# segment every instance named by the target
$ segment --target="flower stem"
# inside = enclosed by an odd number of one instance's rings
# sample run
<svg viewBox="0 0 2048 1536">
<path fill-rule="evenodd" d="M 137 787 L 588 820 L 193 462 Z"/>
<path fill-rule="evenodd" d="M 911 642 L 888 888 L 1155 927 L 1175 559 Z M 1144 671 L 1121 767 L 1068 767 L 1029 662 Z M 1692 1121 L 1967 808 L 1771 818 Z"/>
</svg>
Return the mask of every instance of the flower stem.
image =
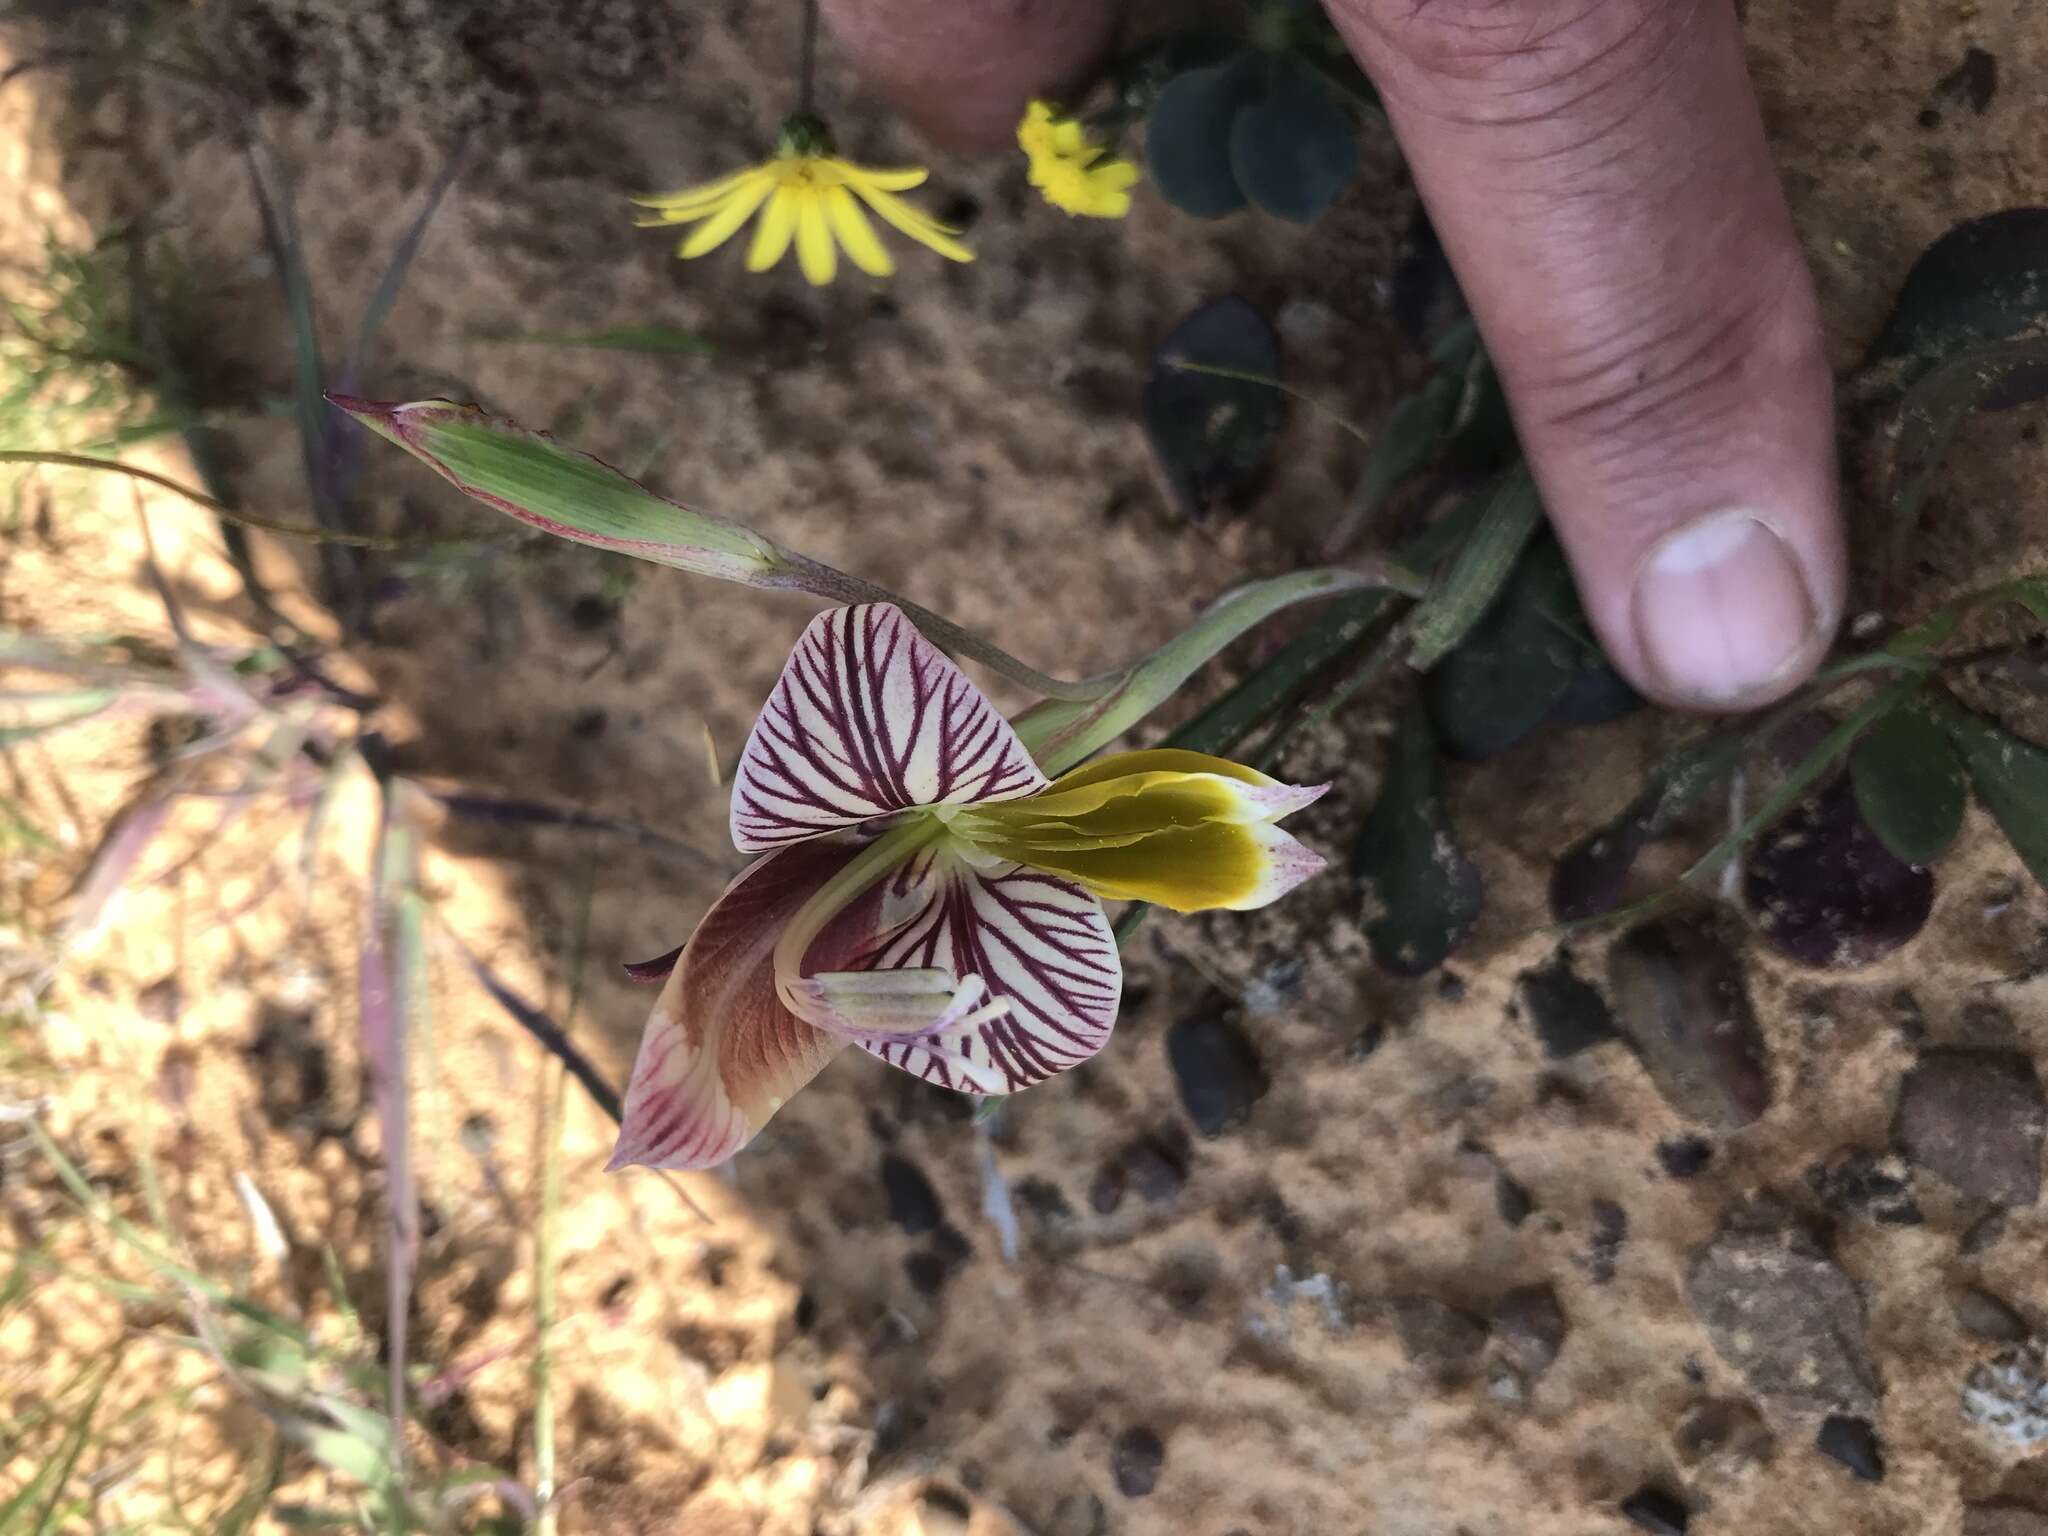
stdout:
<svg viewBox="0 0 2048 1536">
<path fill-rule="evenodd" d="M 799 111 L 806 114 L 815 113 L 815 75 L 819 13 L 819 0 L 803 0 L 799 71 Z"/>
</svg>

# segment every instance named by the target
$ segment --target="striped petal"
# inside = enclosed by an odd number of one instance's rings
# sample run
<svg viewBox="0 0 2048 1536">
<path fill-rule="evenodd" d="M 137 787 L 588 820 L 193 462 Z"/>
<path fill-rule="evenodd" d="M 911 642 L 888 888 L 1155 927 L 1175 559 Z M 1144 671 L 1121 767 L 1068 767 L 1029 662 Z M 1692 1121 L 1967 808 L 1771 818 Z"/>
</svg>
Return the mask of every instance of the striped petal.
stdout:
<svg viewBox="0 0 2048 1536">
<path fill-rule="evenodd" d="M 1229 761 L 1181 751 L 1163 750 L 1116 755 L 1068 774 L 1039 795 L 1010 804 L 980 807 L 955 819 L 951 831 L 991 855 L 1072 879 L 1102 899 L 1147 901 L 1183 912 L 1214 909 L 1246 910 L 1266 905 L 1324 867 L 1322 859 L 1272 823 L 1316 800 L 1329 786 L 1294 787 Z"/>
<path fill-rule="evenodd" d="M 843 186 L 826 189 L 823 198 L 832 233 L 849 256 L 862 271 L 872 276 L 885 277 L 893 274 L 894 264 L 867 217 L 853 197 Z"/>
<path fill-rule="evenodd" d="M 748 739 L 735 777 L 730 808 L 731 835 L 742 852 L 761 852 L 907 809 L 1003 801 L 1037 793 L 1048 784 L 1006 721 L 972 683 L 891 604 L 865 604 L 827 611 L 813 620 L 797 644 Z"/>
<path fill-rule="evenodd" d="M 706 1168 L 726 1160 L 748 1142 L 785 1101 L 808 1082 L 845 1043 L 796 1019 L 778 997 L 772 952 L 785 925 L 864 845 L 859 838 L 847 835 L 784 850 L 749 867 L 728 887 L 695 930 L 669 974 L 645 1030 L 626 1095 L 620 1133 L 609 1168 L 637 1165 L 676 1169 Z M 873 913 L 862 908 L 828 928 L 811 951 L 818 964 L 842 964 L 858 952 Z"/>
<path fill-rule="evenodd" d="M 1099 901 L 1074 883 L 1031 869 L 974 862 L 945 842 L 926 847 L 891 876 L 858 924 L 881 932 L 872 950 L 852 966 L 833 972 L 820 964 L 828 946 L 814 946 L 797 989 L 805 1017 L 889 1063 L 944 1087 L 983 1095 L 1020 1090 L 1090 1058 L 1106 1044 L 1114 1024 L 1123 981 L 1117 945 Z"/>
</svg>

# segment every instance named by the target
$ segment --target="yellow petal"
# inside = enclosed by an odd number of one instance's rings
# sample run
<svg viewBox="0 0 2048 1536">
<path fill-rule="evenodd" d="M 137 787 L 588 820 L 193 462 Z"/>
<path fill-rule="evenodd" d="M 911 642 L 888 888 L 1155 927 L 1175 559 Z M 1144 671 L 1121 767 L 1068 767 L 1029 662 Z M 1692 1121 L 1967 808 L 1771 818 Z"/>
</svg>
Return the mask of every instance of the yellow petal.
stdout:
<svg viewBox="0 0 2048 1536">
<path fill-rule="evenodd" d="M 796 193 L 796 240 L 798 259 L 805 278 L 814 286 L 823 286 L 831 281 L 836 271 L 836 254 L 826 217 L 823 195 L 815 190 L 807 189 Z"/>
<path fill-rule="evenodd" d="M 890 168 L 886 169 L 857 166 L 841 162 L 846 184 L 858 187 L 863 184 L 887 192 L 900 192 L 913 189 L 923 184 L 928 178 L 928 171 L 920 167 Z"/>
<path fill-rule="evenodd" d="M 1322 860 L 1271 824 L 1311 802 L 1328 786 L 1293 787 L 1242 765 L 1192 752 L 1161 749 L 1112 756 L 1069 774 L 1038 795 L 999 804 L 977 805 L 951 822 L 951 831 L 991 855 L 1075 880 L 1104 899 L 1147 900 L 1182 911 L 1263 906 L 1322 867 Z"/>
<path fill-rule="evenodd" d="M 767 167 L 751 166 L 711 181 L 682 188 L 672 192 L 629 199 L 636 205 L 666 211 L 701 205 L 715 205 L 747 178 L 767 174 Z"/>
<path fill-rule="evenodd" d="M 713 214 L 698 226 L 679 247 L 679 255 L 686 260 L 696 258 L 724 243 L 751 217 L 769 197 L 775 186 L 774 179 L 764 173 L 758 179 L 744 182 L 730 193 L 726 202 Z"/>
<path fill-rule="evenodd" d="M 780 261 L 790 245 L 797 223 L 798 194 L 786 187 L 778 187 L 770 198 L 758 224 L 745 261 L 746 270 L 756 273 L 766 271 Z"/>
<path fill-rule="evenodd" d="M 948 259 L 965 262 L 974 260 L 972 250 L 950 237 L 956 233 L 902 199 L 874 184 L 857 181 L 850 184 L 853 191 L 889 224 L 907 236 Z"/>
<path fill-rule="evenodd" d="M 1181 912 L 1221 909 L 1248 910 L 1267 905 L 1325 867 L 1322 859 L 1282 829 L 1268 824 L 1213 822 L 1161 832 L 1120 846 L 1055 850 L 1037 849 L 1006 855 L 1043 872 L 1071 879 L 1104 900 L 1146 901 Z"/>
<path fill-rule="evenodd" d="M 833 234 L 855 264 L 864 272 L 877 277 L 887 277 L 894 272 L 894 264 L 864 212 L 845 187 L 832 187 L 823 193 L 825 208 Z"/>
</svg>

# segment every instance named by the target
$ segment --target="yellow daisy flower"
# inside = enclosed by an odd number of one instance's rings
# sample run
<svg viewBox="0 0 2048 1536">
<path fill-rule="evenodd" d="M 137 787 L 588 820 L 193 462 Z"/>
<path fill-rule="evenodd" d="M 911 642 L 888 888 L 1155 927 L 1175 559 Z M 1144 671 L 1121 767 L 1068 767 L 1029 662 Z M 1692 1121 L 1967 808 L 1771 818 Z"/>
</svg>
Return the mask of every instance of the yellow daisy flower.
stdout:
<svg viewBox="0 0 2048 1536">
<path fill-rule="evenodd" d="M 1140 177 L 1134 162 L 1110 155 L 1108 148 L 1092 140 L 1079 120 L 1062 115 L 1047 101 L 1033 100 L 1018 127 L 1017 139 L 1028 160 L 1028 178 L 1050 204 L 1072 215 L 1103 218 L 1123 218 L 1131 208 L 1130 190 Z"/>
<path fill-rule="evenodd" d="M 973 252 L 953 237 L 959 234 L 896 194 L 921 186 L 929 174 L 924 168 L 881 169 L 861 166 L 832 155 L 829 135 L 817 119 L 800 116 L 785 125 L 773 159 L 713 181 L 634 202 L 653 211 L 637 221 L 642 227 L 695 224 L 677 248 L 681 259 L 695 259 L 722 245 L 759 213 L 745 262 L 748 271 L 763 272 L 776 265 L 794 243 L 803 275 L 812 285 L 827 285 L 836 274 L 840 249 L 865 273 L 883 278 L 896 269 L 861 204 L 900 232 L 951 261 L 973 261 Z"/>
</svg>

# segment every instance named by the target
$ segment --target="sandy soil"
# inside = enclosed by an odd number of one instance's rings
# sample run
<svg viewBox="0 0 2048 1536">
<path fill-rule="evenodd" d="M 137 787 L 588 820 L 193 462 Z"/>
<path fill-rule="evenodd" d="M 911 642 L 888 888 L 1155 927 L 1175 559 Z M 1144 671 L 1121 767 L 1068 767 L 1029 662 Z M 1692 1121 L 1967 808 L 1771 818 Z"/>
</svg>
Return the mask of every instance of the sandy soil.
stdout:
<svg viewBox="0 0 2048 1536">
<path fill-rule="evenodd" d="M 1649 717 L 1544 739 L 1453 780 L 1489 910 L 1448 974 L 1405 983 L 1374 972 L 1342 877 L 1260 915 L 1153 923 L 1134 946 L 1119 1039 L 1092 1065 L 1023 1096 L 979 1134 L 959 1103 L 866 1060 L 840 1060 L 725 1177 L 662 1179 L 602 1174 L 608 1126 L 574 1095 L 568 1120 L 559 1402 L 569 1531 L 1130 1533 L 1601 1536 L 1647 1527 L 1646 1490 L 1689 1509 L 1692 1531 L 1944 1536 L 2048 1530 L 2048 1477 L 1959 1407 L 1972 1371 L 2016 1343 L 1956 1301 L 1971 1286 L 2048 1325 L 2048 1223 L 2031 1203 L 2004 1213 L 1922 1171 L 1914 1225 L 1871 1219 L 1809 1178 L 1856 1148 L 1886 1154 L 1902 1077 L 1934 1045 L 2048 1052 L 2042 981 L 2048 902 L 1975 811 L 1919 939 L 1867 971 L 1805 972 L 1733 930 L 1769 1063 L 1770 1107 L 1740 1131 L 1687 1124 L 1623 1045 L 1546 1057 L 1518 979 L 1553 960 L 1543 888 L 1561 847 L 1615 810 L 1681 722 Z M 1297 412 L 1275 480 L 1247 518 L 1189 528 L 1168 507 L 1133 417 L 1145 351 L 1198 301 L 1234 289 L 1282 315 L 1290 376 L 1370 423 L 1419 368 L 1385 311 L 1385 282 L 1412 199 L 1384 145 L 1340 211 L 1310 233 L 1248 218 L 1197 227 L 1147 197 L 1127 225 L 1073 224 L 1032 200 L 1017 165 L 934 161 L 934 201 L 971 214 L 980 260 L 813 292 L 722 258 L 684 265 L 625 219 L 624 194 L 699 178 L 755 153 L 784 98 L 795 8 L 534 4 L 487 37 L 428 1 L 238 0 L 196 17 L 204 50 L 266 101 L 260 120 L 292 169 L 330 351 L 341 351 L 390 247 L 460 132 L 469 162 L 415 265 L 367 387 L 394 396 L 454 387 L 975 626 L 1039 665 L 1079 674 L 1139 652 L 1236 579 L 1303 561 L 1347 492 L 1357 449 L 1331 424 Z M 587 905 L 580 1037 L 621 1078 L 649 1002 L 614 965 L 671 948 L 734 866 L 703 741 L 733 752 L 808 610 L 657 570 L 630 582 L 581 553 L 515 554 L 459 587 L 387 582 L 369 632 L 338 655 L 408 773 L 585 805 L 690 839 L 703 859 L 659 858 L 557 833 L 438 836 L 424 868 L 436 913 L 528 994 L 562 1006 Z M 195 863 L 144 889 L 67 965 L 0 1097 L 51 1093 L 50 1124 L 132 1215 L 147 1148 L 190 1261 L 328 1329 L 342 1327 L 318 1252 L 330 1242 L 372 1338 L 382 1327 L 377 1135 L 360 1084 L 353 977 L 372 796 L 357 782 L 335 809 L 310 899 L 290 879 L 298 821 L 264 805 L 215 838 L 210 807 L 182 809 L 146 868 Z M 2048 188 L 2048 33 L 2021 0 L 1911 8 L 1870 0 L 1750 0 L 1746 16 L 1768 119 L 1845 369 L 1874 332 L 1910 259 L 1944 228 Z M 456 1375 L 432 1421 L 438 1452 L 526 1473 L 540 1052 L 438 952 L 433 1033 L 416 1074 L 427 1237 L 413 1327 L 416 1356 Z M 147 214 L 213 287 L 221 347 L 279 397 L 290 388 L 286 335 L 234 141 L 218 104 L 158 81 L 85 98 L 52 72 L 0 96 L 0 153 L 29 196 L 5 254 Z M 167 1317 L 52 1277 L 0 1334 L 5 1397 L 26 1405 L 130 1329 L 104 1514 L 157 1529 L 170 1485 L 218 1510 L 258 1428 L 218 1383 L 172 1418 L 161 1395 L 210 1369 L 153 1341 Z M 1731 1222 L 1808 1232 L 1867 1335 L 1868 1381 L 1849 1395 L 1883 1448 L 1877 1482 L 1816 1451 L 1820 1414 L 1703 1314 L 1696 1259 Z M 125 488 L 72 488 L 61 519 L 4 550 L 0 624 L 45 635 L 162 634 Z M 1928 519 L 1912 604 L 2045 563 L 2038 409 L 1973 424 Z M 109 726 L 13 756 L 15 794 L 66 851 L 14 872 L 16 941 L 52 931 L 86 851 L 149 763 L 138 732 Z M 1340 858 L 1378 780 L 1384 697 L 1299 747 L 1289 774 L 1338 781 L 1302 831 Z M 210 639 L 246 642 L 253 616 L 202 523 L 149 496 L 166 567 Z M 14 1240 L 133 1277 L 27 1159 L 0 1170 Z M 393 453 L 371 456 L 370 519 L 403 535 L 498 531 Z M 247 503 L 287 516 L 302 507 L 297 450 L 284 420 L 251 411 L 229 422 Z M 641 358 L 490 341 L 494 331 L 590 331 L 645 320 L 707 331 L 719 360 Z M 1178 1089 L 1173 1052 L 1220 1048 L 1247 1113 L 1205 1136 Z M 838 72 L 824 78 L 851 150 L 879 162 L 923 154 Z M 1936 90 L 1973 45 L 1997 57 L 1998 89 L 1982 111 Z M 291 550 L 264 544 L 293 616 L 331 636 Z M 282 1261 L 264 1255 L 233 1177 L 253 1177 L 288 1238 Z M 1549 1289 L 1563 1332 L 1518 1323 L 1502 1298 Z M 1013 1258 L 983 1206 L 993 1166 L 1020 1222 Z M 1696 1135 L 1713 1148 L 1703 1172 L 1677 1179 L 1659 1149 Z M 1963 1525 L 1966 1504 L 2038 1508 L 2040 1525 Z M 1607 975 L 1600 934 L 1571 944 L 1577 975 Z M 317 1497 L 321 1474 L 291 1462 L 287 1493 Z"/>
</svg>

